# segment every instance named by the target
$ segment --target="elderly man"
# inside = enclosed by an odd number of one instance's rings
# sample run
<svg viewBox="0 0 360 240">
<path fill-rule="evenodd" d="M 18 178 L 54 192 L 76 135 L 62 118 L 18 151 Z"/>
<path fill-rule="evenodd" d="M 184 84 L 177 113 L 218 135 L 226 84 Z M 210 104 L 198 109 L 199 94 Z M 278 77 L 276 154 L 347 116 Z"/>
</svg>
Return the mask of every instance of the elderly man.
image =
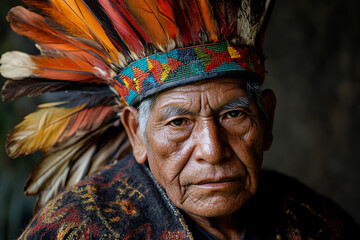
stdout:
<svg viewBox="0 0 360 240">
<path fill-rule="evenodd" d="M 3 89 L 3 99 L 14 100 L 25 95 L 32 96 L 46 92 L 63 91 L 61 102 L 44 104 L 14 129 L 7 141 L 7 153 L 13 157 L 41 150 L 45 155 L 33 171 L 24 188 L 27 195 L 39 195 L 34 218 L 20 238 L 25 239 L 311 239 L 344 239 L 355 235 L 356 223 L 332 202 L 318 195 L 295 180 L 274 172 L 260 170 L 263 159 L 263 151 L 270 148 L 272 141 L 272 125 L 276 101 L 272 90 L 261 91 L 265 70 L 261 51 L 265 28 L 273 5 L 271 0 L 214 1 L 208 0 L 175 1 L 153 0 L 98 0 L 31 1 L 25 0 L 26 4 L 41 14 L 19 7 L 10 10 L 8 18 L 14 31 L 35 40 L 42 55 L 32 56 L 18 52 L 5 53 L 1 59 L 1 74 L 13 80 L 7 81 Z"/>
</svg>

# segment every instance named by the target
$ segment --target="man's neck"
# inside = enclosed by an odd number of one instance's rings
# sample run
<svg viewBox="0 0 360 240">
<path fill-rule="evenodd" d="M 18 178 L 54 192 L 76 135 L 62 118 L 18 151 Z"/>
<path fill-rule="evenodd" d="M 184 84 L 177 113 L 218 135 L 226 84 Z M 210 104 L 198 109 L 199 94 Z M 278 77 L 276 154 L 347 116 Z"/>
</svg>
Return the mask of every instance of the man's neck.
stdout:
<svg viewBox="0 0 360 240">
<path fill-rule="evenodd" d="M 241 221 L 239 216 L 235 213 L 231 215 L 222 216 L 209 218 L 205 217 L 201 217 L 190 213 L 184 213 L 194 222 L 206 231 L 218 239 L 222 240 L 223 239 L 235 240 L 239 240 L 242 235 L 244 230 L 244 226 L 243 221 Z"/>
</svg>

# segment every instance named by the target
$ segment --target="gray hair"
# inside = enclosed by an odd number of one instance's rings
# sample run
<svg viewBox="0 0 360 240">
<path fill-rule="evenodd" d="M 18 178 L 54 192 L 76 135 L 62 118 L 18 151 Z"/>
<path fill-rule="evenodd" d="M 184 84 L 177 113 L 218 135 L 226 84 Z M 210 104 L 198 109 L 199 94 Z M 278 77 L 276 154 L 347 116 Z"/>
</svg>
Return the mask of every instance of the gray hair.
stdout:
<svg viewBox="0 0 360 240">
<path fill-rule="evenodd" d="M 147 142 L 146 129 L 146 127 L 148 120 L 151 108 L 152 108 L 157 98 L 158 94 L 154 94 L 146 98 L 142 101 L 138 107 L 139 113 L 139 117 L 138 121 L 141 134 L 144 140 Z M 253 100 L 256 106 L 259 110 L 261 115 L 266 118 L 267 117 L 264 110 L 263 106 L 261 85 L 259 82 L 252 80 L 243 80 L 244 88 L 244 89 L 247 93 L 248 97 Z"/>
<path fill-rule="evenodd" d="M 151 109 L 156 99 L 156 94 L 155 94 L 146 98 L 142 101 L 138 107 L 139 113 L 139 115 L 138 122 L 141 134 L 144 140 L 147 142 L 146 129 L 146 127 Z"/>
</svg>

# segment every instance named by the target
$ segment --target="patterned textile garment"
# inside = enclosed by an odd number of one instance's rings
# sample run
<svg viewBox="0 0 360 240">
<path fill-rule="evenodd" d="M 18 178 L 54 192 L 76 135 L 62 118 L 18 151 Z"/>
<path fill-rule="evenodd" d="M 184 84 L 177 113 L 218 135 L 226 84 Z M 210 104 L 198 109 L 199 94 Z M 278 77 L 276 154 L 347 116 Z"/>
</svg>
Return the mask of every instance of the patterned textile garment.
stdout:
<svg viewBox="0 0 360 240">
<path fill-rule="evenodd" d="M 194 239 L 184 217 L 180 212 L 171 202 L 163 190 L 155 180 L 146 165 L 139 165 L 131 154 L 125 158 L 97 175 L 79 183 L 50 202 L 42 209 L 36 215 L 19 239 Z M 260 184 L 258 192 L 254 198 L 240 210 L 245 219 L 245 236 L 241 239 L 350 239 L 358 228 L 355 222 L 335 204 L 319 195 L 295 180 L 271 171 L 262 171 Z"/>
</svg>

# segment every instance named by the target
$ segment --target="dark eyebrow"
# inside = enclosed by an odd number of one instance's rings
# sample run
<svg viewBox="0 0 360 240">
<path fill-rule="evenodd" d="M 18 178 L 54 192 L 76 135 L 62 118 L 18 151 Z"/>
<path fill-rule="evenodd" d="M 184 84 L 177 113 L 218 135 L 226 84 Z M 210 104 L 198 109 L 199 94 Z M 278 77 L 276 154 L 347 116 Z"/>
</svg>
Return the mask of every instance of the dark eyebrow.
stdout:
<svg viewBox="0 0 360 240">
<path fill-rule="evenodd" d="M 189 111 L 185 109 L 179 108 L 174 106 L 170 106 L 161 110 L 162 112 L 161 116 L 162 116 L 163 119 L 166 119 L 170 117 L 175 116 L 181 115 L 190 114 L 190 111 Z"/>
<path fill-rule="evenodd" d="M 244 108 L 245 110 L 249 110 L 250 101 L 249 98 L 245 97 L 240 97 L 236 99 L 228 102 L 228 103 L 218 108 L 216 111 L 219 112 L 230 109 L 239 108 Z"/>
<path fill-rule="evenodd" d="M 246 97 L 240 97 L 238 98 L 230 101 L 214 111 L 218 113 L 225 110 L 237 108 L 243 108 L 248 111 L 249 111 L 250 100 Z M 188 110 L 181 108 L 180 108 L 173 106 L 169 106 L 162 109 L 161 112 L 162 119 L 166 119 L 175 116 L 190 114 L 192 113 Z"/>
</svg>

